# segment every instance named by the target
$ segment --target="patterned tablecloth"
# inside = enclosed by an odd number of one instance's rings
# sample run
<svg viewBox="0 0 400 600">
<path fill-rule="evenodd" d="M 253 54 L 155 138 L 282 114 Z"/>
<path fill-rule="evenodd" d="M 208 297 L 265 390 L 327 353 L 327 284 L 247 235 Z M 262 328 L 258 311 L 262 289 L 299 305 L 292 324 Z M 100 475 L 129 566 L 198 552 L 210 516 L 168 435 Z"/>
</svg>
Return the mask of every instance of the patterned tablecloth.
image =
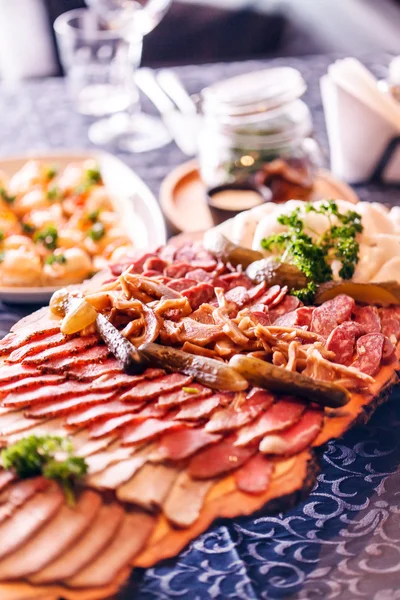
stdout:
<svg viewBox="0 0 400 600">
<path fill-rule="evenodd" d="M 293 598 L 324 598 L 390 600 L 400 600 L 400 445 L 398 433 L 400 425 L 400 395 L 398 390 L 385 405 L 378 410 L 367 426 L 358 427 L 327 447 L 317 484 L 308 500 L 290 512 L 272 517 L 244 518 L 216 525 L 197 539 L 175 559 L 145 571 L 136 571 L 132 576 L 131 585 L 119 595 L 123 600 L 183 599 L 200 600 L 234 598 L 247 600 Z M 18 88 L 0 88 L 0 156 L 53 148 L 82 149 L 90 146 L 87 137 L 88 120 L 74 112 L 63 81 L 55 79 L 21 84 Z M 334 56 L 183 67 L 178 71 L 190 92 L 197 92 L 206 85 L 223 77 L 272 64 L 288 64 L 300 69 L 309 85 L 306 99 L 312 111 L 317 137 L 324 148 L 328 148 L 318 83 Z M 121 155 L 157 193 L 163 177 L 186 157 L 172 144 L 160 150 L 140 155 Z M 361 199 L 399 205 L 400 190 L 394 187 L 362 186 L 357 189 Z M 35 307 L 0 306 L 0 335 L 4 334 L 17 319 Z M 385 76 L 389 56 L 363 57 L 363 61 L 379 76 Z"/>
</svg>

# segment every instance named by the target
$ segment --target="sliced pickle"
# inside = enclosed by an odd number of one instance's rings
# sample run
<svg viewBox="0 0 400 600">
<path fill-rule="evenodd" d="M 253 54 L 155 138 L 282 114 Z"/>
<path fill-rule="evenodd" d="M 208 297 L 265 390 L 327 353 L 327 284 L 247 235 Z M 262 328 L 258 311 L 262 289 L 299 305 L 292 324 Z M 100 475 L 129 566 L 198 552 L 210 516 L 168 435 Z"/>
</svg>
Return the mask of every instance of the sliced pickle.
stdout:
<svg viewBox="0 0 400 600">
<path fill-rule="evenodd" d="M 96 325 L 98 332 L 109 349 L 120 362 L 123 369 L 127 374 L 132 375 L 141 373 L 148 367 L 148 362 L 144 355 L 138 351 L 136 347 L 117 330 L 103 314 L 97 314 Z"/>
<path fill-rule="evenodd" d="M 289 289 L 301 289 L 307 286 L 307 278 L 295 265 L 279 262 L 276 258 L 271 257 L 267 258 L 264 258 L 249 265 L 246 270 L 246 275 L 256 284 L 266 281 L 268 285 L 272 286 L 273 285 L 288 286 Z"/>
<path fill-rule="evenodd" d="M 290 394 L 320 405 L 324 407 L 338 408 L 348 403 L 350 399 L 350 394 L 346 389 L 336 384 L 313 379 L 296 372 L 292 372 L 265 362 L 255 358 L 242 355 L 236 355 L 229 360 L 229 365 L 239 372 L 251 384 L 277 393 Z"/>
<path fill-rule="evenodd" d="M 360 303 L 371 304 L 385 307 L 394 304 L 400 304 L 400 284 L 393 282 L 371 283 L 361 283 L 350 281 L 346 281 L 328 282 L 319 286 L 314 300 L 315 304 L 320 304 L 341 294 L 345 294 L 353 298 Z"/>
<path fill-rule="evenodd" d="M 234 266 L 240 265 L 245 268 L 252 263 L 263 258 L 263 254 L 261 252 L 239 246 L 233 243 L 221 233 L 217 230 L 209 230 L 204 236 L 203 244 L 205 248 L 224 263 L 230 262 Z"/>
</svg>

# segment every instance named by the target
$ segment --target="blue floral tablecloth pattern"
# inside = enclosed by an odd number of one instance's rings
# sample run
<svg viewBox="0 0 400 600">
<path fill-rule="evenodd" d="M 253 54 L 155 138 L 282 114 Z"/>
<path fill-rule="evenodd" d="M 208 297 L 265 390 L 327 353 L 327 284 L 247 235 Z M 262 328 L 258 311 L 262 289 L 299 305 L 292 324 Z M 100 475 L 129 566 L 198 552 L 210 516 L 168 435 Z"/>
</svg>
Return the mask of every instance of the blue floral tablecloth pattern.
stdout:
<svg viewBox="0 0 400 600">
<path fill-rule="evenodd" d="M 241 599 L 245 600 L 316 599 L 337 599 L 400 600 L 400 389 L 396 390 L 386 404 L 379 408 L 368 424 L 354 429 L 338 440 L 328 445 L 321 461 L 321 470 L 314 489 L 308 499 L 287 513 L 274 516 L 248 517 L 216 524 L 194 541 L 177 557 L 145 571 L 137 570 L 119 597 L 123 600 L 183 599 L 198 600 Z M 78 149 L 91 146 L 86 137 L 89 120 L 74 112 L 63 81 L 53 79 L 0 88 L 0 154 L 7 155 L 52 148 Z M 204 86 L 225 76 L 276 64 L 289 64 L 300 69 L 309 85 L 306 99 L 312 110 L 316 136 L 326 149 L 326 135 L 318 85 L 319 79 L 335 56 L 322 56 L 243 63 L 182 67 L 178 71 L 190 92 L 197 92 Z M 186 159 L 173 144 L 163 149 L 137 156 L 121 155 L 157 193 L 161 181 L 168 171 Z M 357 187 L 360 199 L 398 205 L 400 196 L 399 188 L 374 185 Z M 4 335 L 16 320 L 36 307 L 0 306 L 0 334 Z M 364 62 L 379 76 L 385 76 L 389 56 L 363 57 Z"/>
</svg>

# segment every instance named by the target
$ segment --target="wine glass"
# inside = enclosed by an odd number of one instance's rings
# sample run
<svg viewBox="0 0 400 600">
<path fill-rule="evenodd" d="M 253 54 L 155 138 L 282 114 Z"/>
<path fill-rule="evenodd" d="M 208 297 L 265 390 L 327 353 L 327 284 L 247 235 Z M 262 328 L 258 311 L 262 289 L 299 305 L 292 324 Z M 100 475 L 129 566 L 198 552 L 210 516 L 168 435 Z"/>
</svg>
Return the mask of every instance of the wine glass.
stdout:
<svg viewBox="0 0 400 600">
<path fill-rule="evenodd" d="M 141 152 L 161 147 L 170 142 L 171 137 L 160 118 L 144 114 L 140 108 L 138 91 L 134 81 L 135 73 L 140 64 L 143 36 L 152 31 L 165 15 L 172 0 L 88 0 L 89 8 L 70 11 L 58 17 L 54 25 L 60 49 L 61 58 L 68 74 L 73 94 L 78 100 L 78 110 L 86 114 L 105 117 L 94 122 L 89 128 L 88 134 L 91 141 L 99 145 L 114 144 L 124 151 Z"/>
</svg>

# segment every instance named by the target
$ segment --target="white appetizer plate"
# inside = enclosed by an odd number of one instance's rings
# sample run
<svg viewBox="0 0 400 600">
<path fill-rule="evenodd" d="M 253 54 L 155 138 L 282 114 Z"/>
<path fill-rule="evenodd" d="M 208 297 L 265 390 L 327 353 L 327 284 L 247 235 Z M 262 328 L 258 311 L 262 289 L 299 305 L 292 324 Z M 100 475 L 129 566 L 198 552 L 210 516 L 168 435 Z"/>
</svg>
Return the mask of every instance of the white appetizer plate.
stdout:
<svg viewBox="0 0 400 600">
<path fill-rule="evenodd" d="M 116 211 L 119 213 L 122 225 L 133 242 L 136 248 L 154 248 L 166 243 L 166 233 L 164 220 L 158 204 L 154 196 L 148 187 L 133 170 L 115 156 L 104 152 L 76 151 L 53 151 L 46 153 L 38 153 L 0 159 L 0 171 L 10 176 L 20 169 L 29 160 L 35 159 L 64 168 L 69 162 L 81 162 L 88 159 L 93 159 L 98 162 L 105 186 L 108 190 Z M 46 303 L 57 287 L 0 287 L 0 301 L 15 304 Z"/>
</svg>

